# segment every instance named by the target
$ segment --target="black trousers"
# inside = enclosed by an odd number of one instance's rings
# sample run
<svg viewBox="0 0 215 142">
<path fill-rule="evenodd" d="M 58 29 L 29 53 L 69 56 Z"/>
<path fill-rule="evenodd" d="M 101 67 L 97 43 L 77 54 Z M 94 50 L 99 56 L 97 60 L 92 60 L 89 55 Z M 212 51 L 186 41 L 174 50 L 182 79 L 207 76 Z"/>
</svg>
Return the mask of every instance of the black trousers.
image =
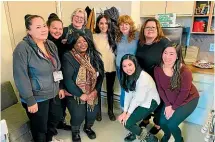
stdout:
<svg viewBox="0 0 215 142">
<path fill-rule="evenodd" d="M 87 110 L 87 104 L 78 104 L 78 102 L 72 97 L 66 97 L 67 101 L 67 107 L 71 116 L 71 120 L 70 120 L 72 132 L 79 132 L 80 127 L 84 120 L 85 120 L 85 127 L 92 127 L 94 123 L 96 118 L 96 114 L 98 113 L 99 107 L 98 105 L 95 106 L 93 111 L 91 111 Z"/>
<path fill-rule="evenodd" d="M 66 109 L 67 103 L 66 105 L 67 101 L 66 98 L 65 98 L 61 99 L 62 115 L 60 121 L 64 122 L 65 121 L 66 113 Z"/>
<path fill-rule="evenodd" d="M 30 121 L 31 130 L 34 141 L 35 142 L 45 142 L 52 141 L 52 138 L 54 134 L 54 132 L 62 114 L 61 115 L 62 110 L 61 105 L 61 99 L 60 101 L 58 94 L 55 98 L 40 102 L 36 103 L 38 104 L 38 111 L 35 113 L 29 113 L 28 110 L 27 105 L 26 103 L 22 103 L 22 104 L 25 109 Z"/>
</svg>

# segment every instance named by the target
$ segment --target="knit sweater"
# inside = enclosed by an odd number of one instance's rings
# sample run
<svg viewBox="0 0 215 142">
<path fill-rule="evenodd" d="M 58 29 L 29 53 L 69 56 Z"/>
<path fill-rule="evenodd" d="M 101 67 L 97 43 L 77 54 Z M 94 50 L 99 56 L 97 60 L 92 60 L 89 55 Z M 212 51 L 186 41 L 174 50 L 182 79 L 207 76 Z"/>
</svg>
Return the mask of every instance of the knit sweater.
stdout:
<svg viewBox="0 0 215 142">
<path fill-rule="evenodd" d="M 184 65 L 183 65 L 180 70 L 181 76 L 181 84 L 180 88 L 176 89 L 172 91 L 169 89 L 170 81 L 171 77 L 170 77 L 166 75 L 161 67 L 155 67 L 154 71 L 156 84 L 157 84 L 157 88 L 160 96 L 164 102 L 166 106 L 168 106 L 172 105 L 172 107 L 174 110 L 181 106 L 186 104 L 195 98 L 199 97 L 199 94 L 196 88 L 192 83 L 192 73 L 189 69 L 189 68 Z"/>
<path fill-rule="evenodd" d="M 115 56 L 111 48 L 110 47 L 107 36 L 104 36 L 106 35 L 99 33 L 101 34 L 93 34 L 93 38 L 96 49 L 100 52 L 102 56 L 101 56 L 103 63 L 104 61 L 104 66 L 105 72 L 111 72 L 116 71 L 115 64 Z"/>
<path fill-rule="evenodd" d="M 116 66 L 119 67 L 120 67 L 121 58 L 126 54 L 130 54 L 135 55 L 137 47 L 138 42 L 139 32 L 136 32 L 135 35 L 135 39 L 130 42 L 128 42 L 128 37 L 127 35 L 123 35 L 121 40 L 118 44 L 117 42 L 116 58 Z"/>
<path fill-rule="evenodd" d="M 124 112 L 128 112 L 128 113 L 132 114 L 134 110 L 138 107 L 150 108 L 152 100 L 153 98 L 157 103 L 159 106 L 160 102 L 160 98 L 158 93 L 156 87 L 155 83 L 150 75 L 144 71 L 141 71 L 140 75 L 136 83 L 136 87 L 135 91 L 133 91 L 125 92 L 124 110 Z"/>
</svg>

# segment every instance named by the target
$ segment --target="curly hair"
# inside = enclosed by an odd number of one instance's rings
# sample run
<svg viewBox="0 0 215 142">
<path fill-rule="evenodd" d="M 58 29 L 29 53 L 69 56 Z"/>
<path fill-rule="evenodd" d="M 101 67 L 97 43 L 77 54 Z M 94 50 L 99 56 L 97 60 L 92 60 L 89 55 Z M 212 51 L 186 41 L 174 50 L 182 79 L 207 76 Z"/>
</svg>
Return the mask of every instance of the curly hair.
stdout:
<svg viewBox="0 0 215 142">
<path fill-rule="evenodd" d="M 151 21 L 155 22 L 156 24 L 157 32 L 157 36 L 154 41 L 154 42 L 158 42 L 159 41 L 163 38 L 165 38 L 163 31 L 160 24 L 158 20 L 154 18 L 150 18 L 146 20 L 142 26 L 140 32 L 139 37 L 139 41 L 140 45 L 142 45 L 146 43 L 146 39 L 144 33 L 145 28 L 147 23 Z"/>
<path fill-rule="evenodd" d="M 123 16 L 120 16 L 117 23 L 118 29 L 116 31 L 116 42 L 120 42 L 122 38 L 123 34 L 120 30 L 119 26 L 124 23 L 126 23 L 130 25 L 130 30 L 128 36 L 128 41 L 129 43 L 133 40 L 135 39 L 135 33 L 137 30 L 135 26 L 134 22 L 130 16 L 126 15 L 121 15 Z"/>
</svg>

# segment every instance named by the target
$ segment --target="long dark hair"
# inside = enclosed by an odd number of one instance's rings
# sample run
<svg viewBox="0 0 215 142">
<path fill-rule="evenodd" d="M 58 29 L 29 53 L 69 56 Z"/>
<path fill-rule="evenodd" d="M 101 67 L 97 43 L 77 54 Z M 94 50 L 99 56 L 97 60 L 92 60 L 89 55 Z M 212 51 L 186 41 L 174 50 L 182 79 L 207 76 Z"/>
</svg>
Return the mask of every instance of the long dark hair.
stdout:
<svg viewBox="0 0 215 142">
<path fill-rule="evenodd" d="M 173 69 L 173 74 L 170 80 L 170 90 L 174 91 L 172 90 L 179 88 L 180 88 L 181 82 L 181 76 L 180 69 L 182 64 L 185 64 L 182 53 L 182 46 L 179 44 L 172 42 L 170 42 L 167 47 L 167 48 L 170 47 L 174 47 L 176 51 L 177 57 L 177 58 L 174 64 Z M 163 58 L 161 61 L 161 67 L 162 67 L 164 63 L 163 62 Z"/>
<path fill-rule="evenodd" d="M 98 16 L 96 22 L 96 26 L 94 31 L 96 32 L 94 33 L 101 33 L 101 30 L 99 28 L 99 23 L 102 18 L 105 18 L 107 22 L 108 26 L 107 32 L 108 38 L 108 42 L 110 46 L 111 47 L 113 52 L 115 52 L 116 48 L 115 36 L 113 27 L 111 26 L 111 22 L 110 18 L 106 15 L 101 14 L 101 15 Z"/>
<path fill-rule="evenodd" d="M 121 60 L 120 67 L 120 82 L 122 87 L 126 92 L 131 91 L 135 91 L 136 87 L 136 82 L 138 79 L 142 70 L 138 63 L 138 62 L 135 56 L 130 54 L 127 54 L 123 56 Z M 131 75 L 130 76 L 126 74 L 123 70 L 123 66 L 122 64 L 124 60 L 125 60 L 128 59 L 132 61 L 134 63 L 135 67 L 135 72 Z"/>
<path fill-rule="evenodd" d="M 59 18 L 57 15 L 58 14 L 52 13 L 51 13 L 48 18 L 47 22 L 46 23 L 49 28 L 51 24 L 51 23 L 55 21 L 58 21 L 62 23 L 62 27 L 63 27 L 63 23 Z"/>
<path fill-rule="evenodd" d="M 84 38 L 88 44 L 88 48 L 86 52 L 87 52 L 87 53 L 90 58 L 91 63 L 94 68 L 102 75 L 104 75 L 104 65 L 102 60 L 100 56 L 101 56 L 101 53 L 97 51 L 93 42 L 85 33 L 81 31 L 76 31 L 78 32 L 73 32 L 73 33 L 69 35 L 67 42 L 67 46 L 70 51 L 73 48 L 80 36 Z"/>
</svg>

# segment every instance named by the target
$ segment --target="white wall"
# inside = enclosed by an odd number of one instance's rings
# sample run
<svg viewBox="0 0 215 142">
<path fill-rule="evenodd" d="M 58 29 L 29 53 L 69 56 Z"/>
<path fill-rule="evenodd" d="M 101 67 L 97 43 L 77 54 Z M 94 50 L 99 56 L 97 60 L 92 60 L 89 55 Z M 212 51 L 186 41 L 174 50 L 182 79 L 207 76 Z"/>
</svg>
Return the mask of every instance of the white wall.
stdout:
<svg viewBox="0 0 215 142">
<path fill-rule="evenodd" d="M 7 81 L 11 81 L 14 86 L 14 84 L 12 72 L 12 47 L 9 33 L 8 26 L 4 6 L 5 5 L 1 4 L 1 36 L 1 83 Z"/>
<path fill-rule="evenodd" d="M 113 6 L 117 8 L 120 8 L 121 13 L 119 14 L 124 14 L 131 15 L 131 1 L 62 1 L 61 3 L 62 19 L 64 26 L 68 26 L 71 22 L 71 15 L 73 11 L 77 8 L 81 8 L 85 9 L 88 5 L 90 9 L 94 8 L 98 9 L 101 8 L 106 8 L 104 7 L 111 8 Z"/>
</svg>

